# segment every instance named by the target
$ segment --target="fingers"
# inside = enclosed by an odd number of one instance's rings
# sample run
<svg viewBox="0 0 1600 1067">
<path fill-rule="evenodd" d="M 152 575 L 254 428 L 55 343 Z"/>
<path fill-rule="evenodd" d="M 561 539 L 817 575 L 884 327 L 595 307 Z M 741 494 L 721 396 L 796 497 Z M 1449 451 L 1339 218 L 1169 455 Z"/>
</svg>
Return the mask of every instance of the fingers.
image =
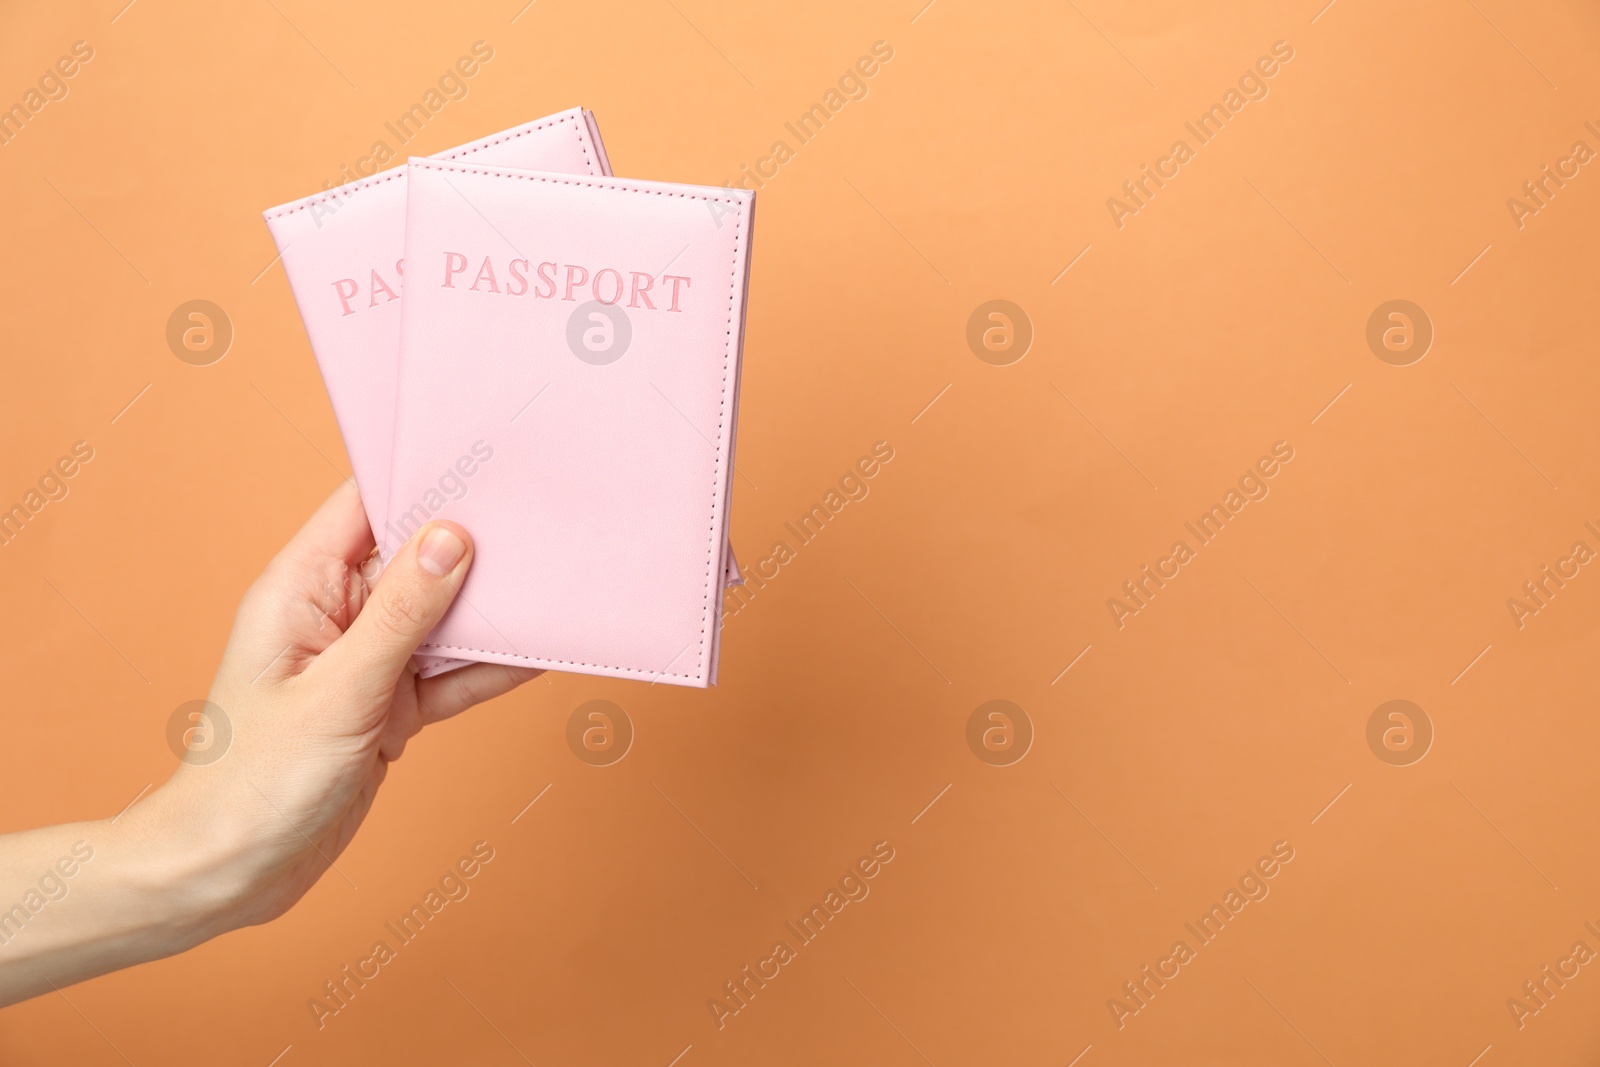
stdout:
<svg viewBox="0 0 1600 1067">
<path fill-rule="evenodd" d="M 420 681 L 417 687 L 422 726 L 448 719 L 474 705 L 503 694 L 544 673 L 541 669 L 513 667 L 497 664 L 479 663 Z"/>
<path fill-rule="evenodd" d="M 358 492 L 353 482 L 347 480 L 339 485 L 288 544 L 280 555 L 297 561 L 314 563 L 328 559 L 341 560 L 353 568 L 360 566 L 374 549 L 374 539 Z"/>
<path fill-rule="evenodd" d="M 409 666 L 413 652 L 441 620 L 463 582 L 472 560 L 472 541 L 463 528 L 451 522 L 428 523 L 396 553 L 346 632 L 319 657 L 328 670 L 358 685 L 390 687 Z"/>
</svg>

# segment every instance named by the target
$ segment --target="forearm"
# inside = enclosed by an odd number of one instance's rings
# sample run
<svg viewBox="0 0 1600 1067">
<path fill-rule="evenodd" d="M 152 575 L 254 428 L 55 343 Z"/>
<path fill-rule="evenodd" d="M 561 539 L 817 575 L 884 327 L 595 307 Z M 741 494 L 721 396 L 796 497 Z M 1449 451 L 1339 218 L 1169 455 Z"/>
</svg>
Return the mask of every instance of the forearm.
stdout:
<svg viewBox="0 0 1600 1067">
<path fill-rule="evenodd" d="M 110 971 L 181 952 L 223 931 L 229 924 L 229 893 L 206 857 L 208 848 L 174 821 L 162 790 L 116 818 L 49 827 L 0 836 L 0 1007 Z"/>
<path fill-rule="evenodd" d="M 341 485 L 247 593 L 204 711 L 191 714 L 192 736 L 212 741 L 219 725 L 227 728 L 222 747 L 205 758 L 185 756 L 168 782 L 117 817 L 0 836 L 0 1007 L 115 970 L 179 953 L 233 928 L 270 921 L 291 908 L 338 858 L 365 816 L 389 766 L 419 730 L 510 689 L 540 672 L 483 663 L 425 680 L 413 668 L 413 654 L 445 615 L 471 564 L 470 537 L 448 522 L 425 525 L 374 580 L 364 570 L 374 544 L 359 497 L 349 483 Z"/>
</svg>

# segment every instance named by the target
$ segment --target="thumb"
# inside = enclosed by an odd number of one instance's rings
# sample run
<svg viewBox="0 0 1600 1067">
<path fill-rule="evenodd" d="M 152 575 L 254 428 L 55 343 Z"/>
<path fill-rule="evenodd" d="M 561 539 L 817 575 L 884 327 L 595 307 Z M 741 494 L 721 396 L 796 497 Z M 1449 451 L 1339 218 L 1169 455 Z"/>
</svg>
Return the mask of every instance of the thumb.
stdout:
<svg viewBox="0 0 1600 1067">
<path fill-rule="evenodd" d="M 440 621 L 455 598 L 472 561 L 472 539 L 460 525 L 442 521 L 425 525 L 390 559 L 375 588 L 346 632 L 324 653 L 323 660 L 331 659 L 336 673 L 348 671 L 386 686 L 399 677 L 417 648 Z"/>
</svg>

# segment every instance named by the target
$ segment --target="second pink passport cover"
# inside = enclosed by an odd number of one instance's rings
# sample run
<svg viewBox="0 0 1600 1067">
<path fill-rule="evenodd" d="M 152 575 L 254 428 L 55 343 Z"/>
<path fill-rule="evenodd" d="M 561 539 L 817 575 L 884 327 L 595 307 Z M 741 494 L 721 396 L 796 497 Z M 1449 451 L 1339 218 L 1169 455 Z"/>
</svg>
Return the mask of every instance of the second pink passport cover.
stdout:
<svg viewBox="0 0 1600 1067">
<path fill-rule="evenodd" d="M 406 171 L 401 167 L 266 211 L 264 217 L 275 242 L 321 372 L 380 554 L 384 558 L 401 543 L 383 529 L 392 442 L 403 264 Z M 474 158 L 496 163 L 588 174 L 611 173 L 592 113 L 576 107 L 446 151 L 441 158 Z M 418 657 L 426 674 L 462 666 L 462 662 Z"/>
<path fill-rule="evenodd" d="M 383 529 L 390 464 L 400 321 L 406 203 L 406 169 L 402 167 L 266 211 L 264 217 L 277 246 L 322 375 L 380 552 L 385 557 L 402 542 Z M 595 175 L 611 173 L 591 114 L 576 107 L 443 152 L 439 158 L 480 160 L 494 164 Z"/>
<path fill-rule="evenodd" d="M 431 516 L 459 521 L 475 535 L 476 559 L 455 604 L 420 652 L 692 686 L 714 684 L 718 656 L 753 194 L 743 190 L 535 172 L 414 158 L 409 169 L 398 401 L 387 526 L 407 534 Z M 450 500 L 436 492 L 441 473 L 470 470 L 465 492 Z"/>
<path fill-rule="evenodd" d="M 392 441 L 403 268 L 406 171 L 403 167 L 267 210 L 263 215 L 278 249 L 323 378 L 380 552 L 385 557 L 404 540 L 384 528 Z M 435 157 L 591 175 L 610 175 L 610 166 L 592 113 L 575 107 L 465 144 Z M 742 582 L 730 551 L 727 582 Z M 446 477 L 442 492 L 459 492 L 458 477 Z M 428 674 L 445 665 L 423 656 Z"/>
</svg>

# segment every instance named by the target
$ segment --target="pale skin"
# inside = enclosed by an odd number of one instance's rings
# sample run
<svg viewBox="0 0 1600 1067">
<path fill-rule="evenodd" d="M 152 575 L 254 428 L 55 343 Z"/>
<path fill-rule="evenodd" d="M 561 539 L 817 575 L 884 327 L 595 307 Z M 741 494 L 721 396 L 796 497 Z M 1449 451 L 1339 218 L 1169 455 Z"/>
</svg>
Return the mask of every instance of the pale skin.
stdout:
<svg viewBox="0 0 1600 1067">
<path fill-rule="evenodd" d="M 374 579 L 373 538 L 354 487 L 338 488 L 245 594 L 207 699 L 226 714 L 233 736 L 223 757 L 211 763 L 182 762 L 170 779 L 117 817 L 0 835 L 0 1007 L 109 972 L 185 951 L 231 929 L 268 922 L 289 910 L 338 859 L 363 821 L 388 770 L 418 731 L 535 677 L 539 671 L 480 663 L 423 680 L 411 656 L 451 604 L 472 561 L 472 539 L 455 523 L 431 523 L 416 534 Z"/>
</svg>

